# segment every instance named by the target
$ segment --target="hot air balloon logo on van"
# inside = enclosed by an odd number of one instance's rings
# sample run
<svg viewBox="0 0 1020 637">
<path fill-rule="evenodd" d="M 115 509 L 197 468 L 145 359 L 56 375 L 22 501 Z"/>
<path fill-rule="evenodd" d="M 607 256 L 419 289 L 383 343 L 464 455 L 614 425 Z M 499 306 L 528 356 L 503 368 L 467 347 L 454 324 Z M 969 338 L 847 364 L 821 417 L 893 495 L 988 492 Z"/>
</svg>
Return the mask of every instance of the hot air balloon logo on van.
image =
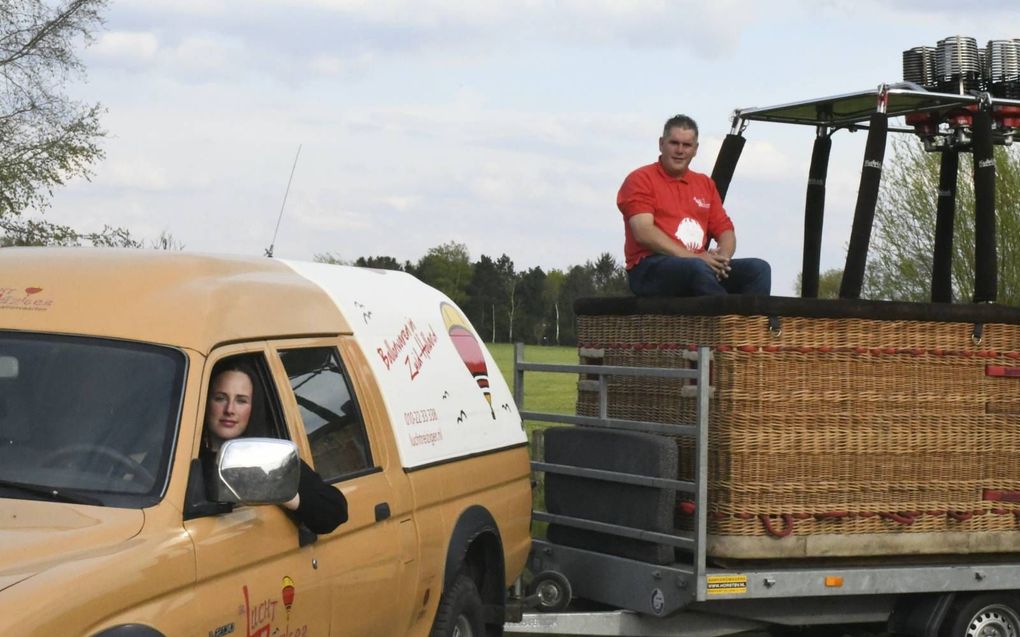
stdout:
<svg viewBox="0 0 1020 637">
<path fill-rule="evenodd" d="M 475 380 L 489 406 L 493 419 L 495 419 L 495 413 L 492 407 L 492 400 L 487 367 L 483 353 L 482 346 L 468 325 L 467 321 L 457 308 L 450 303 L 442 302 L 440 307 L 446 329 L 460 357 Z"/>
</svg>

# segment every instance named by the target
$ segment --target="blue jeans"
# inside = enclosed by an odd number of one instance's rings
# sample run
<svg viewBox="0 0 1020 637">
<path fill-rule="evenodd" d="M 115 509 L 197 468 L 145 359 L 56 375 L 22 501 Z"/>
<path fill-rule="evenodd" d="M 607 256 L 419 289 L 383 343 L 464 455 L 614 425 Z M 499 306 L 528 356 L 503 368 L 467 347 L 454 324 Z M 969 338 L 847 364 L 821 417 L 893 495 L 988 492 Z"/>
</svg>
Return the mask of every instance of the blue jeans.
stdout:
<svg viewBox="0 0 1020 637">
<path fill-rule="evenodd" d="M 729 276 L 720 281 L 707 263 L 700 259 L 670 256 L 657 254 L 645 257 L 627 273 L 631 290 L 637 296 L 692 296 L 734 294 L 769 295 L 771 288 L 771 267 L 766 261 L 756 258 L 731 259 Z"/>
</svg>

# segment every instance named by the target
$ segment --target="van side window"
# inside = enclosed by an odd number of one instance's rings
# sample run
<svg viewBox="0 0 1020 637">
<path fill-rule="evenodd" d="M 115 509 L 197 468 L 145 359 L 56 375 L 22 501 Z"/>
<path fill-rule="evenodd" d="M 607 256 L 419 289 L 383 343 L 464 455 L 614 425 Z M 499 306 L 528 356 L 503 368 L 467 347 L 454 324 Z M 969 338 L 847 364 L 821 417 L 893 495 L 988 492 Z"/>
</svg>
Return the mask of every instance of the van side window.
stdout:
<svg viewBox="0 0 1020 637">
<path fill-rule="evenodd" d="M 337 350 L 331 347 L 319 347 L 284 350 L 279 352 L 300 410 L 302 425 L 309 440 L 316 471 L 328 482 L 372 468 L 371 454 L 363 422 L 344 372 Z"/>
</svg>

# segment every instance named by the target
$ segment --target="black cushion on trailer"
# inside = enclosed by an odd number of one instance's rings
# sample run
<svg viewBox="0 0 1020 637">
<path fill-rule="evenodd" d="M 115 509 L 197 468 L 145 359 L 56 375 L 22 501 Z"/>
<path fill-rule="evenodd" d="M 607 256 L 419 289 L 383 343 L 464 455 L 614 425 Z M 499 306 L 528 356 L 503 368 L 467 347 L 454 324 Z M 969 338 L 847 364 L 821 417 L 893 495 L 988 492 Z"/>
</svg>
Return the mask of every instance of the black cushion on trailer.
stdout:
<svg viewBox="0 0 1020 637">
<path fill-rule="evenodd" d="M 717 316 L 730 315 L 757 316 L 793 316 L 813 318 L 849 318 L 946 322 L 1020 324 L 1020 307 L 1007 306 L 990 303 L 923 303 L 850 299 L 830 299 L 737 295 L 693 297 L 598 297 L 577 299 L 574 304 L 575 314 L 580 316 L 601 315 L 682 315 Z"/>
<path fill-rule="evenodd" d="M 672 533 L 674 521 L 675 491 L 663 488 L 615 483 L 596 479 L 545 473 L 545 501 L 547 512 L 657 532 Z M 636 432 L 587 428 L 557 427 L 544 430 L 545 462 L 550 463 L 614 471 L 639 475 L 675 479 L 678 471 L 678 453 L 675 441 L 668 437 Z M 657 564 L 667 564 L 674 561 L 674 547 L 556 524 L 550 524 L 547 537 L 551 542 Z"/>
</svg>

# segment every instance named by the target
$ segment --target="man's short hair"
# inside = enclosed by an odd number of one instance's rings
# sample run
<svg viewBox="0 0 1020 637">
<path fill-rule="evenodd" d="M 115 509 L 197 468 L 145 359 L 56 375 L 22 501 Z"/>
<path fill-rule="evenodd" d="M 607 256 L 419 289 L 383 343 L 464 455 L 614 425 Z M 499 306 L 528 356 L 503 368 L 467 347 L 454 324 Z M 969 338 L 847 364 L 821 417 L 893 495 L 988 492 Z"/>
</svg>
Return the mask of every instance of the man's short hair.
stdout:
<svg viewBox="0 0 1020 637">
<path fill-rule="evenodd" d="M 675 128 L 693 130 L 697 139 L 699 133 L 697 123 L 690 117 L 682 114 L 678 114 L 669 118 L 666 122 L 663 128 L 663 137 L 668 137 L 670 129 Z"/>
</svg>

